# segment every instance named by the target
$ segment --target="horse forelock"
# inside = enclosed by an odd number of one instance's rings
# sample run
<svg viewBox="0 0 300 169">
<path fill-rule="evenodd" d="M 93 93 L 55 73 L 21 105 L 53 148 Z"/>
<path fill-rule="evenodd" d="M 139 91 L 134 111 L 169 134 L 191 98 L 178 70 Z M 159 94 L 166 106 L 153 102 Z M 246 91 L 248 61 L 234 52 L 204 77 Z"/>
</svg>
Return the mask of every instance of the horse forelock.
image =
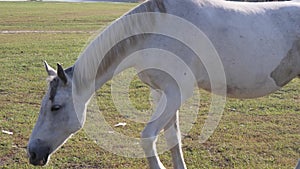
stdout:
<svg viewBox="0 0 300 169">
<path fill-rule="evenodd" d="M 50 100 L 53 102 L 56 94 L 59 83 L 59 81 L 58 77 L 54 77 L 49 83 L 50 88 L 50 92 L 49 99 Z"/>
</svg>

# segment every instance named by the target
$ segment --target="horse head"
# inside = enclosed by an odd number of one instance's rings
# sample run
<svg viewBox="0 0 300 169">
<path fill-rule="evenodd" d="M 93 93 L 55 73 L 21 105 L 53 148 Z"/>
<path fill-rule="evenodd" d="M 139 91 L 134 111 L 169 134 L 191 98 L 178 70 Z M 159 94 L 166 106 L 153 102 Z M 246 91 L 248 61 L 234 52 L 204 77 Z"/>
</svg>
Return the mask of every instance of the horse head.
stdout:
<svg viewBox="0 0 300 169">
<path fill-rule="evenodd" d="M 48 79 L 49 85 L 48 90 L 45 95 L 42 101 L 38 119 L 34 128 L 31 135 L 27 148 L 27 152 L 29 157 L 30 163 L 34 165 L 38 165 L 42 166 L 46 164 L 51 154 L 61 146 L 70 136 L 81 128 L 82 124 L 78 118 L 74 108 L 74 103 L 72 97 L 72 79 L 73 69 L 72 67 L 66 70 L 64 70 L 60 64 L 57 64 L 57 70 L 52 69 L 45 61 L 45 67 L 48 74 Z"/>
</svg>

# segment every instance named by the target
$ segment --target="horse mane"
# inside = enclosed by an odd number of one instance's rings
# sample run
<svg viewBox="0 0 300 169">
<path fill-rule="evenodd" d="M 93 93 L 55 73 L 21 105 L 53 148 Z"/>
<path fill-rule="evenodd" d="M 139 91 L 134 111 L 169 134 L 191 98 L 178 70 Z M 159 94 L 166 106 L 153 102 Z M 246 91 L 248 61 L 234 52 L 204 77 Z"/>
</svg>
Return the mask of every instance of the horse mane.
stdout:
<svg viewBox="0 0 300 169">
<path fill-rule="evenodd" d="M 151 27 L 155 26 L 151 23 L 144 23 L 143 20 L 138 17 L 132 18 L 137 20 L 130 21 L 132 24 L 125 23 L 123 18 L 130 15 L 147 12 L 156 12 L 165 13 L 166 9 L 164 5 L 163 0 L 150 0 L 141 4 L 132 10 L 122 16 L 111 24 L 90 43 L 81 54 L 73 66 L 73 83 L 76 87 L 78 89 L 86 88 L 90 86 L 90 84 L 95 84 L 95 78 L 97 77 L 97 73 L 107 71 L 107 69 L 120 55 L 126 48 L 122 46 L 120 42 L 125 39 L 127 43 L 125 46 L 129 46 L 136 42 L 136 39 L 133 37 L 123 37 L 126 35 L 135 34 L 135 32 L 139 32 L 143 29 L 138 25 L 143 25 L 148 24 L 147 27 Z M 112 44 L 116 42 L 118 44 Z"/>
</svg>

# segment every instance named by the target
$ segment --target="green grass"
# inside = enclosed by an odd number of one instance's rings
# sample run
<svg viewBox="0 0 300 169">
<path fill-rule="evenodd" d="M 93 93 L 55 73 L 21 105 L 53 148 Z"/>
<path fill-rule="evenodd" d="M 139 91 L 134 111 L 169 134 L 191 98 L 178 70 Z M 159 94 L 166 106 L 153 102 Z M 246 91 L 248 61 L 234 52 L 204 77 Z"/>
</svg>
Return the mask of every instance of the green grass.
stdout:
<svg viewBox="0 0 300 169">
<path fill-rule="evenodd" d="M 130 4 L 126 4 L 118 5 L 111 3 L 102 3 L 101 5 L 97 5 L 88 3 L 74 3 L 70 4 L 64 3 L 23 3 L 20 6 L 20 2 L 12 3 L 6 3 L 2 2 L 0 8 L 1 13 L 0 14 L 0 26 L 1 24 L 0 30 L 68 30 L 97 30 L 103 27 L 127 11 L 135 5 Z"/>
<path fill-rule="evenodd" d="M 209 106 L 210 94 L 201 91 L 202 96 L 201 107 L 197 120 L 189 133 L 185 133 L 187 137 L 183 141 L 183 150 L 187 165 L 190 168 L 293 168 L 300 157 L 300 80 L 295 79 L 284 88 L 271 95 L 259 99 L 247 100 L 228 99 L 223 117 L 217 129 L 209 140 L 201 145 L 198 140 Z M 24 33 L 22 34 L 0 34 L 0 66 L 1 70 L 0 83 L 0 130 L 12 131 L 14 135 L 8 135 L 0 132 L 0 168 L 31 168 L 26 157 L 25 147 L 37 117 L 41 100 L 46 89 L 46 74 L 41 61 L 46 60 L 53 65 L 57 62 L 63 63 L 65 68 L 72 65 L 92 35 L 91 33 L 62 33 L 52 34 L 42 33 L 38 34 Z M 37 30 L 82 31 L 96 31 L 103 28 L 116 18 L 137 4 L 85 3 L 16 3 L 0 2 L 0 30 Z M 89 138 L 83 130 L 74 136 L 58 151 L 53 155 L 47 168 L 147 168 L 146 159 L 136 159 L 121 157 L 102 149 Z M 138 136 L 144 125 L 130 121 L 116 111 L 111 98 L 109 85 L 105 85 L 98 93 L 99 106 L 109 124 L 113 125 L 124 121 L 128 123 L 124 128 L 115 128 L 119 132 L 136 137 Z M 135 78 L 130 87 L 130 97 L 139 110 L 148 109 L 150 105 L 146 102 L 149 89 Z M 160 158 L 168 168 L 172 167 L 169 153 L 163 153 Z"/>
</svg>

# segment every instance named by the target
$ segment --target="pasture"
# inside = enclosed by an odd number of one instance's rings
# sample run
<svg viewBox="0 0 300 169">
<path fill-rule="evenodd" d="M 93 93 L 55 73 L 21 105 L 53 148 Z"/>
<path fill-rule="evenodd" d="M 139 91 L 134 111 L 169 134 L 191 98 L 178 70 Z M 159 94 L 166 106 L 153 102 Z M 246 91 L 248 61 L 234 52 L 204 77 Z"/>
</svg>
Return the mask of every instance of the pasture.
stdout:
<svg viewBox="0 0 300 169">
<path fill-rule="evenodd" d="M 62 63 L 65 68 L 72 65 L 89 41 L 102 29 L 115 19 L 138 4 L 92 3 L 68 3 L 0 2 L 0 66 L 1 70 L 0 87 L 0 168 L 33 168 L 28 164 L 25 148 L 32 129 L 38 115 L 41 100 L 46 90 L 46 74 L 42 61 L 46 60 L 49 64 L 55 66 L 56 62 Z M 183 150 L 188 168 L 294 168 L 300 156 L 300 79 L 295 79 L 290 83 L 272 95 L 252 100 L 227 99 L 227 103 L 220 124 L 208 141 L 201 145 L 198 138 L 209 108 L 210 94 L 201 90 L 201 105 L 197 120 L 189 133 L 184 133 Z M 75 135 L 59 150 L 52 156 L 47 168 L 147 168 L 146 159 L 137 159 L 118 156 L 101 148 L 82 130 Z M 116 110 L 110 94 L 110 88 L 109 83 L 97 92 L 99 106 L 109 124 L 113 127 L 119 122 L 127 122 L 126 126 L 114 129 L 126 135 L 138 137 L 143 125 L 129 120 Z M 149 89 L 136 78 L 131 82 L 130 93 L 130 99 L 139 110 L 148 109 Z M 161 154 L 161 159 L 168 168 L 172 167 L 169 153 Z M 10 131 L 14 134 L 8 134 L 2 131 Z"/>
</svg>

